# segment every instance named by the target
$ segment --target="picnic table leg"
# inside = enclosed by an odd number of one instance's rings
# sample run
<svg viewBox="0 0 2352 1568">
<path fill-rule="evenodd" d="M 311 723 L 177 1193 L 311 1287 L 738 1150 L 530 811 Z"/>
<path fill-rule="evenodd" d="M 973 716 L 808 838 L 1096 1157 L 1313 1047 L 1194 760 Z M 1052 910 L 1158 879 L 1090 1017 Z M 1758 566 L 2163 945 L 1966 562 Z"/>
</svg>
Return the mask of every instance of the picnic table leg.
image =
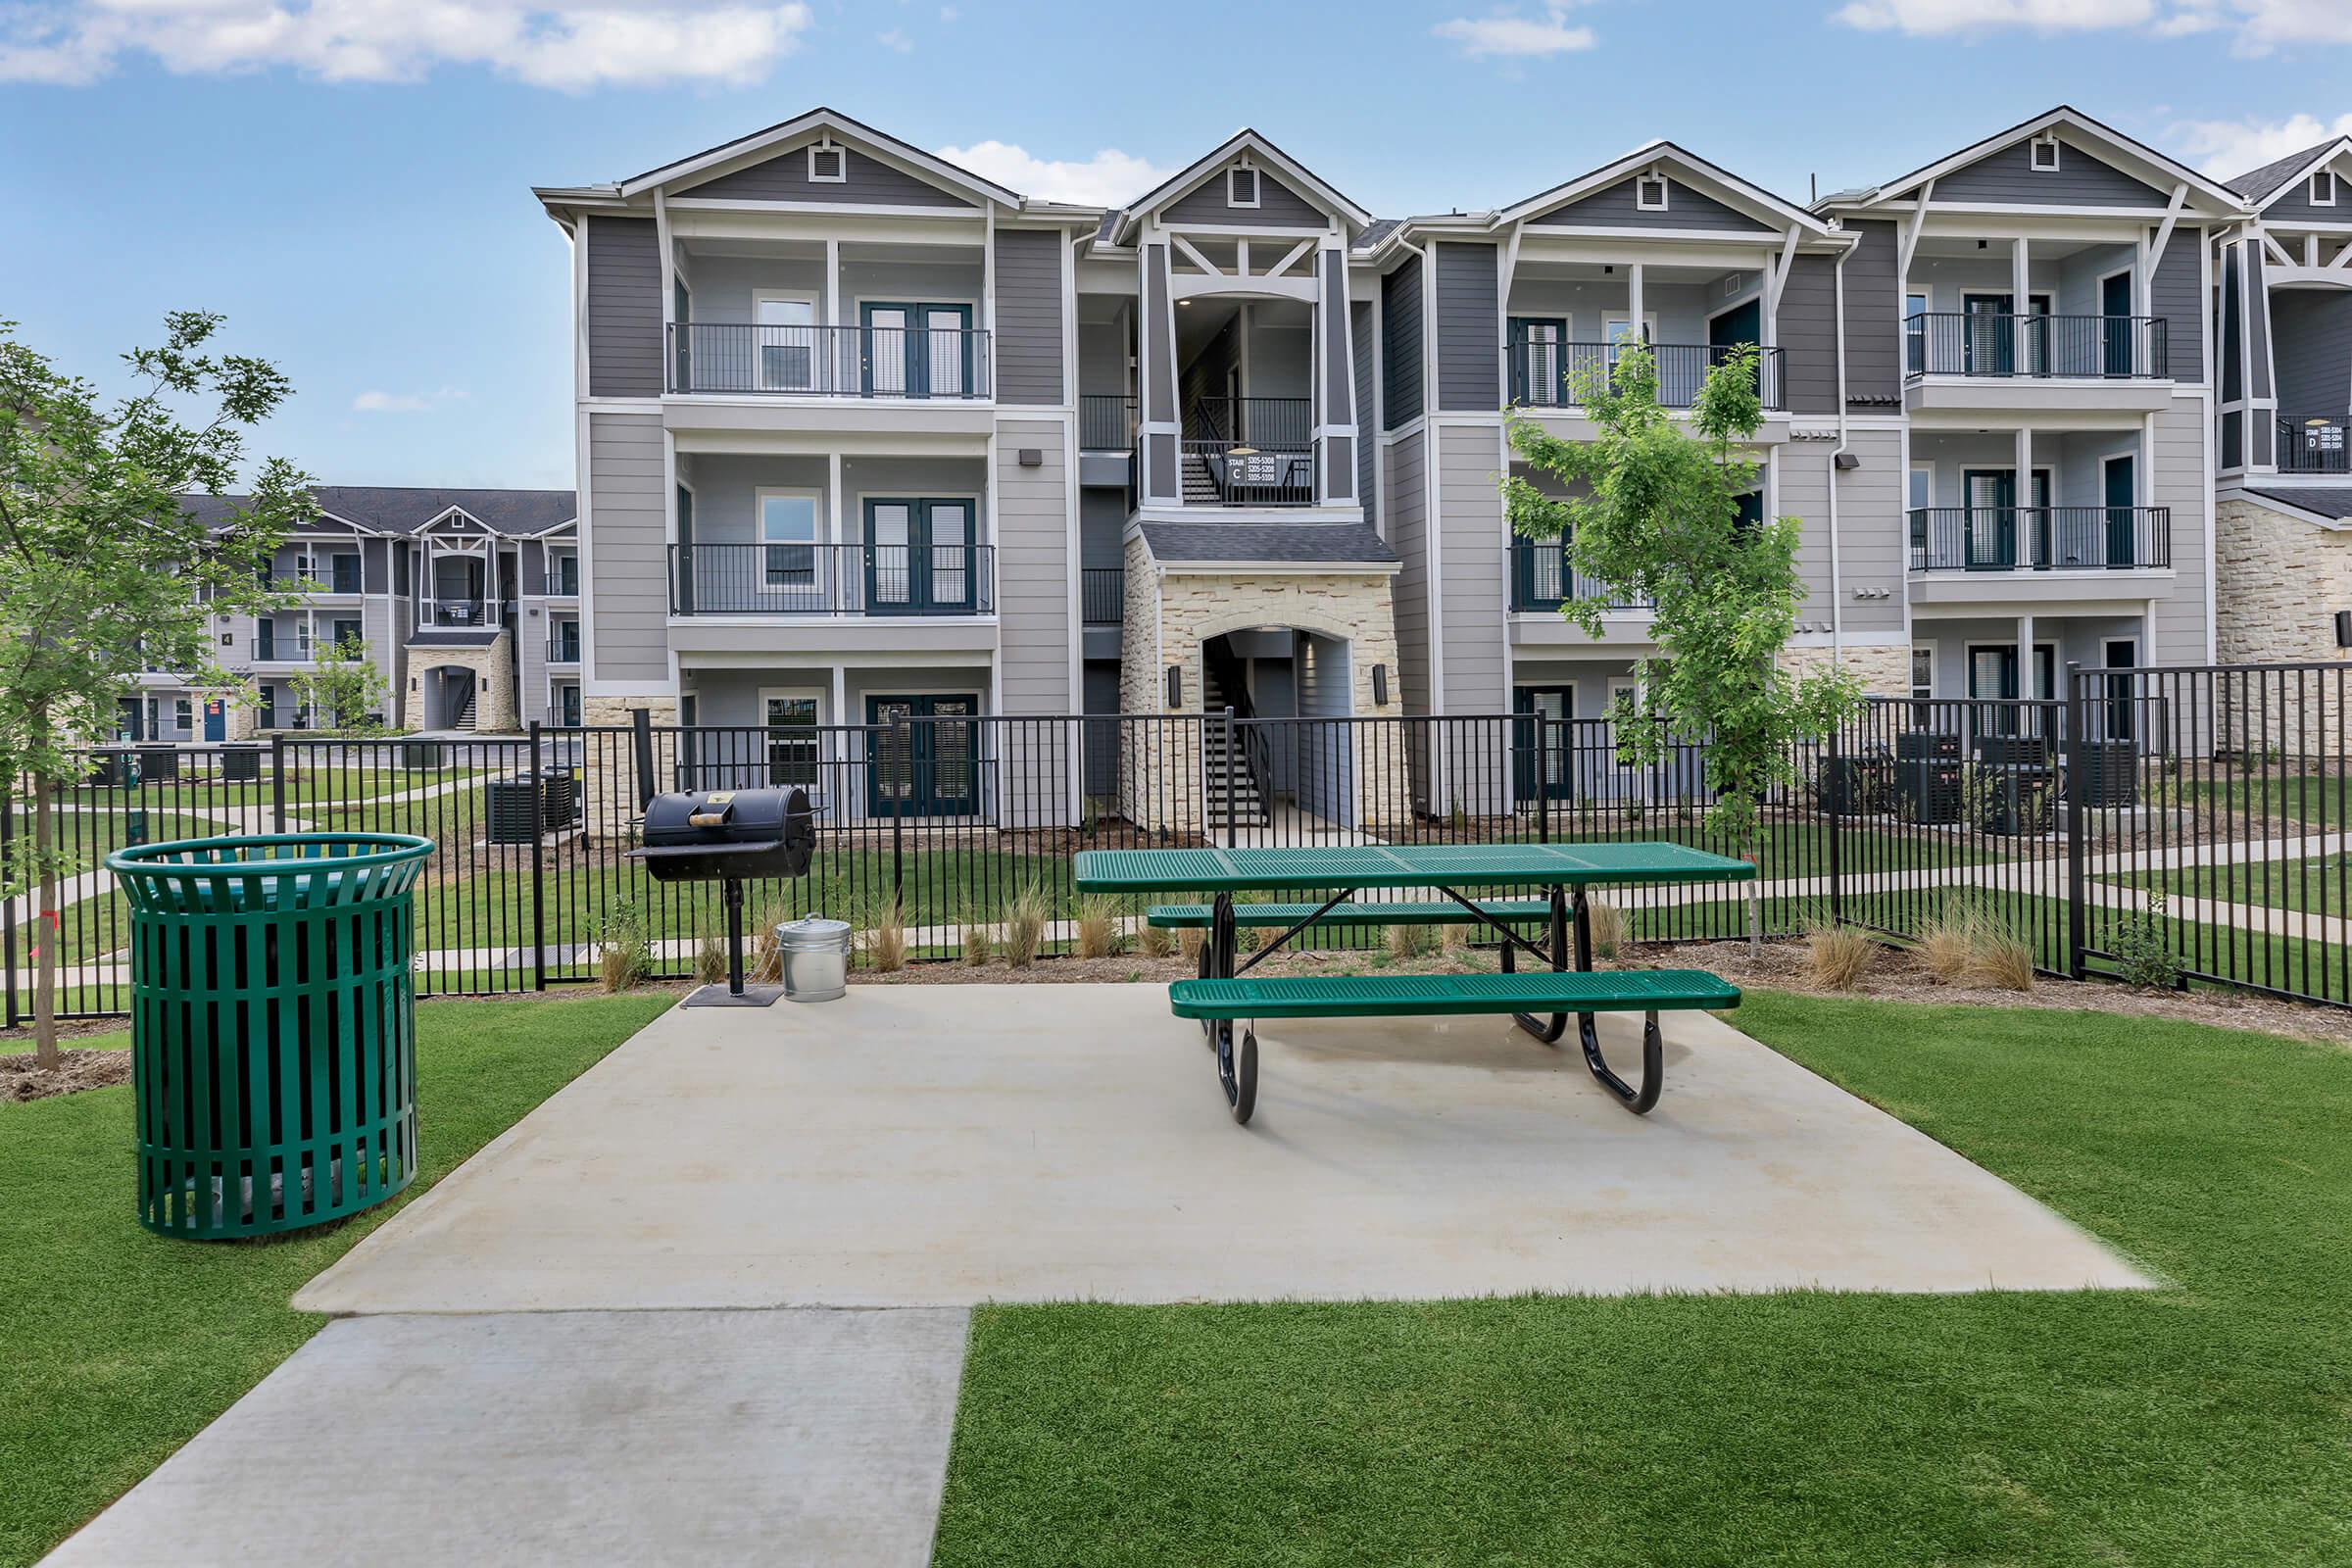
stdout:
<svg viewBox="0 0 2352 1568">
<path fill-rule="evenodd" d="M 1644 1016 L 1642 1082 L 1639 1089 L 1629 1085 L 1608 1066 L 1599 1047 L 1594 1013 L 1578 1013 L 1580 1045 L 1591 1074 L 1636 1115 L 1644 1114 L 1654 1107 L 1662 1090 L 1662 1039 L 1656 1011 L 1650 1009 Z M 1592 948 L 1586 892 L 1580 886 L 1576 896 L 1576 968 L 1583 973 L 1592 968 Z"/>
<path fill-rule="evenodd" d="M 1215 1050 L 1219 1079 L 1236 1122 L 1247 1125 L 1254 1109 L 1257 1046 L 1253 1031 L 1246 1028 L 1238 1052 L 1235 1045 L 1233 1020 L 1214 1020 L 1211 1024 L 1211 1042 Z M 1209 936 L 1203 947 L 1203 964 L 1209 978 L 1228 979 L 1235 977 L 1238 947 L 1232 896 L 1222 891 L 1214 897 Z"/>
<path fill-rule="evenodd" d="M 1569 915 L 1565 890 L 1555 884 L 1550 890 L 1549 950 L 1555 972 L 1568 968 L 1569 933 Z M 1514 1014 L 1514 1022 L 1544 1044 L 1556 1044 L 1565 1033 L 1568 1014 L 1552 1014 L 1546 1023 L 1531 1014 Z M 1583 917 L 1584 895 L 1580 889 L 1577 895 L 1578 916 L 1576 923 L 1578 969 L 1590 969 L 1589 939 Z M 1505 973 L 1514 972 L 1512 946 L 1505 943 L 1500 966 Z"/>
</svg>

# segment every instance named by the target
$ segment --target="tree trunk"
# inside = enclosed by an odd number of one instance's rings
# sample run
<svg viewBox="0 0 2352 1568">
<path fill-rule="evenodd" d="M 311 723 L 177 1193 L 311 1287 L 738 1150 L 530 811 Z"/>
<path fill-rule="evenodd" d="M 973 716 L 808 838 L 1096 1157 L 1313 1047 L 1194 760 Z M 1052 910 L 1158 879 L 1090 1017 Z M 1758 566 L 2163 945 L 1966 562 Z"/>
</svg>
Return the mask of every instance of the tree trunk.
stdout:
<svg viewBox="0 0 2352 1568">
<path fill-rule="evenodd" d="M 37 774 L 32 778 L 34 861 L 39 876 L 33 936 L 35 958 L 34 1021 L 36 1064 L 45 1070 L 60 1064 L 56 1011 L 58 946 L 57 880 L 54 854 L 56 830 L 52 780 Z"/>
</svg>

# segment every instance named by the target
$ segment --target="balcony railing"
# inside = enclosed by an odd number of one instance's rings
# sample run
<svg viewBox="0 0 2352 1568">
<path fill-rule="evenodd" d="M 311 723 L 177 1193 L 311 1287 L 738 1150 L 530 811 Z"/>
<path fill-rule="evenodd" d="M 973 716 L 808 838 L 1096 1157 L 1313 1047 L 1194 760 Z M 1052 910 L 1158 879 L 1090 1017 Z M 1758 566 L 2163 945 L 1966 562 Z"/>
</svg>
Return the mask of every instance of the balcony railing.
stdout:
<svg viewBox="0 0 2352 1568">
<path fill-rule="evenodd" d="M 1121 395 L 1102 394 L 1082 394 L 1080 401 L 1080 443 L 1083 451 L 1127 453 L 1133 446 L 1136 429 L 1135 399 Z"/>
<path fill-rule="evenodd" d="M 1196 398 L 1186 411 L 1181 443 L 1184 502 L 1189 505 L 1263 508 L 1313 506 L 1317 443 L 1312 437 L 1312 400 L 1300 398 L 1212 396 Z"/>
<path fill-rule="evenodd" d="M 495 627 L 501 619 L 499 602 L 478 597 L 423 599 L 417 604 L 416 624 L 419 628 L 475 629 Z"/>
<path fill-rule="evenodd" d="M 1570 599 L 1600 599 L 1609 610 L 1646 610 L 1654 608 L 1652 601 L 1612 594 L 1600 581 L 1569 569 L 1563 546 L 1555 542 L 1516 539 L 1511 542 L 1511 610 L 1522 612 L 1554 612 Z"/>
<path fill-rule="evenodd" d="M 1530 408 L 1564 408 L 1578 405 L 1590 387 L 1600 382 L 1615 364 L 1620 347 L 1612 344 L 1545 341 L 1520 331 L 1513 334 L 1509 346 L 1511 401 Z M 1709 371 L 1733 357 L 1734 346 L 1654 344 L 1648 346 L 1656 368 L 1658 404 L 1667 408 L 1692 407 Z M 1758 394 L 1766 410 L 1784 409 L 1784 354 L 1780 348 L 1757 348 Z"/>
<path fill-rule="evenodd" d="M 1929 313 L 1910 316 L 1905 322 L 1906 366 L 1908 376 L 1942 375 L 2047 378 L 2145 379 L 2169 377 L 2168 321 L 2161 317 L 2016 315 L 1991 313 Z"/>
<path fill-rule="evenodd" d="M 679 392 L 965 401 L 989 399 L 994 393 L 990 334 L 984 331 L 939 328 L 835 327 L 692 322 L 669 326 L 670 390 Z"/>
<path fill-rule="evenodd" d="M 2166 507 L 2092 506 L 2023 508 L 1978 507 L 1913 509 L 1910 513 L 1910 570 L 1927 572 L 2077 569 L 2121 569 L 2170 566 L 2170 510 Z"/>
<path fill-rule="evenodd" d="M 568 634 L 550 635 L 547 658 L 550 663 L 576 663 L 580 662 L 580 640 L 576 627 Z"/>
<path fill-rule="evenodd" d="M 2281 472 L 2352 474 L 2352 417 L 2342 415 L 2326 416 L 2280 416 L 2277 422 L 2277 466 Z"/>
<path fill-rule="evenodd" d="M 984 614 L 993 612 L 993 546 L 943 544 L 921 545 L 698 544 L 669 546 L 670 612 L 679 615 L 888 616 L 956 616 Z"/>
<path fill-rule="evenodd" d="M 1123 621 L 1125 573 L 1122 567 L 1095 568 L 1082 568 L 1081 577 L 1082 623 L 1088 625 L 1119 624 Z"/>
</svg>

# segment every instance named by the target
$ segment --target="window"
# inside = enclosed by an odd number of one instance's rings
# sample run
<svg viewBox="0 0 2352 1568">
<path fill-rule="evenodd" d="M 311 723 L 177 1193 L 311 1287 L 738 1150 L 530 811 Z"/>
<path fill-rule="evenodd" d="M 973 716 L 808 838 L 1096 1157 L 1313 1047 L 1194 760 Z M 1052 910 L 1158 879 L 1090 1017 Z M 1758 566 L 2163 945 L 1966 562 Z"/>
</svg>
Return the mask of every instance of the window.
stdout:
<svg viewBox="0 0 2352 1568">
<path fill-rule="evenodd" d="M 314 649 L 315 622 L 306 616 L 297 621 L 297 638 L 299 659 L 308 660 L 313 657 Z"/>
<path fill-rule="evenodd" d="M 578 686 L 568 684 L 559 688 L 561 721 L 564 726 L 578 727 L 581 723 L 581 700 Z"/>
<path fill-rule="evenodd" d="M 191 699 L 184 696 L 174 699 L 174 726 L 177 731 L 183 733 L 191 731 L 193 726 L 193 714 Z"/>
<path fill-rule="evenodd" d="M 2337 175 L 2331 171 L 2321 171 L 2313 173 L 2310 180 L 2309 197 L 2311 205 L 2331 207 L 2336 205 Z"/>
<path fill-rule="evenodd" d="M 1643 174 L 1637 178 L 1637 210 L 1661 212 L 1669 210 L 1669 181 L 1661 174 Z"/>
<path fill-rule="evenodd" d="M 346 643 L 359 644 L 363 641 L 362 623 L 356 619 L 338 619 L 333 622 L 333 636 L 335 644 L 339 646 Z"/>
<path fill-rule="evenodd" d="M 1227 205 L 1232 208 L 1256 209 L 1259 205 L 1259 172 L 1251 166 L 1242 163 L 1227 170 Z"/>
<path fill-rule="evenodd" d="M 1932 720 L 1934 692 L 1934 653 L 1932 648 L 1916 647 L 1911 651 L 1910 671 L 1910 694 L 1914 704 L 1911 721 L 1914 728 L 1933 728 Z"/>
<path fill-rule="evenodd" d="M 816 311 L 814 298 L 804 295 L 761 294 L 755 300 L 758 391 L 818 391 Z"/>
<path fill-rule="evenodd" d="M 815 697 L 770 693 L 763 695 L 764 723 L 767 731 L 767 782 L 769 786 L 814 788 L 818 781 L 818 706 Z"/>
<path fill-rule="evenodd" d="M 846 150 L 836 145 L 820 142 L 808 148 L 808 176 L 810 182 L 841 183 L 846 181 Z"/>
<path fill-rule="evenodd" d="M 2031 168 L 2036 172 L 2057 172 L 2061 166 L 2060 144 L 2054 133 L 2034 137 L 2031 144 Z"/>
<path fill-rule="evenodd" d="M 576 596 L 578 592 L 578 562 L 575 552 L 552 552 L 549 559 L 550 593 L 560 596 Z"/>
<path fill-rule="evenodd" d="M 758 497 L 760 541 L 768 547 L 763 553 L 763 583 L 767 589 L 783 591 L 814 589 L 817 585 L 815 545 L 818 537 L 818 496 L 813 492 L 761 490 Z"/>
</svg>

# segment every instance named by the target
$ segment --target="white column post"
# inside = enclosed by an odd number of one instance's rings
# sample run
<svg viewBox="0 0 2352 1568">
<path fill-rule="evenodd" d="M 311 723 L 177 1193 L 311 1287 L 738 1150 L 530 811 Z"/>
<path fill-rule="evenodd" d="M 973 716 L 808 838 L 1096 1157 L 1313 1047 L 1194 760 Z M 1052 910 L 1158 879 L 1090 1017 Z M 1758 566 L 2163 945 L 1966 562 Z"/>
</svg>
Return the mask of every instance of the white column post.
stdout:
<svg viewBox="0 0 2352 1568">
<path fill-rule="evenodd" d="M 2034 502 L 2033 431 L 2030 426 L 2021 425 L 2015 433 L 2014 457 L 2015 472 L 2013 491 L 2017 565 L 2023 566 L 2037 564 L 2034 543 L 2034 518 L 2031 512 Z"/>
<path fill-rule="evenodd" d="M 2010 325 L 2012 372 L 2022 374 L 2027 368 L 2027 353 L 2029 338 L 2026 329 L 2026 318 L 2030 313 L 2030 241 L 2021 235 L 2012 241 L 2012 313 Z"/>
<path fill-rule="evenodd" d="M 1639 262 L 1629 265 L 1628 275 L 1629 305 L 1628 315 L 1634 334 L 1639 338 L 1646 339 L 1643 330 L 1644 303 L 1644 267 Z"/>
</svg>

